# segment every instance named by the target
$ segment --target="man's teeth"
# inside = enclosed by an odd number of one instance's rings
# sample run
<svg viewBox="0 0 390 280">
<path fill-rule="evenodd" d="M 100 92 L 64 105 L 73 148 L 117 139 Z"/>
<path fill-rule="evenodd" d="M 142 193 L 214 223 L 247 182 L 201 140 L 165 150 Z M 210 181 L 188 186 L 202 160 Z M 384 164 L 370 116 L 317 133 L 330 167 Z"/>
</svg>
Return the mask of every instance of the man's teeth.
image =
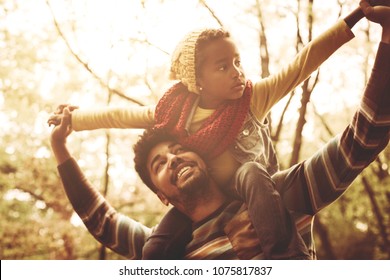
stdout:
<svg viewBox="0 0 390 280">
<path fill-rule="evenodd" d="M 178 172 L 177 178 L 179 179 L 186 171 L 190 169 L 190 167 L 188 166 L 184 167 Z"/>
</svg>

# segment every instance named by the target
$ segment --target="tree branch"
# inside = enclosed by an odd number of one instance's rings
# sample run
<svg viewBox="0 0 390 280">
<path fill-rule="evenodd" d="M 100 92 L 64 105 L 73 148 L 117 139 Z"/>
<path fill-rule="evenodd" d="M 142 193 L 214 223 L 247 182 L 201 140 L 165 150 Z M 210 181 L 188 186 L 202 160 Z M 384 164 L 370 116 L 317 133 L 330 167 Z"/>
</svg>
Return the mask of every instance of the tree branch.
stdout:
<svg viewBox="0 0 390 280">
<path fill-rule="evenodd" d="M 256 5 L 258 16 L 259 26 L 260 24 L 259 41 L 260 54 L 261 64 L 261 70 L 262 72 L 261 77 L 264 78 L 269 76 L 270 75 L 269 68 L 269 54 L 268 50 L 267 39 L 265 31 L 265 27 L 262 14 L 261 5 L 259 0 L 256 0 Z"/>
<path fill-rule="evenodd" d="M 300 152 L 302 145 L 302 139 L 303 139 L 302 135 L 303 129 L 306 123 L 306 119 L 305 118 L 307 109 L 307 105 L 310 101 L 311 94 L 314 88 L 314 87 L 318 80 L 318 72 L 317 76 L 314 83 L 313 83 L 312 87 L 309 86 L 310 78 L 305 81 L 302 86 L 302 92 L 303 90 L 301 101 L 301 107 L 299 111 L 299 118 L 297 124 L 294 140 L 292 153 L 290 161 L 290 166 L 291 166 L 297 163 L 299 159 Z M 314 0 L 308 0 L 307 23 L 308 21 L 308 42 L 312 41 L 313 17 L 313 4 Z M 298 4 L 300 3 L 298 0 Z M 299 25 L 298 28 L 299 30 Z"/>
<path fill-rule="evenodd" d="M 387 254 L 389 258 L 390 256 L 390 240 L 388 239 L 386 226 L 385 219 L 382 214 L 380 210 L 380 207 L 375 197 L 375 193 L 368 179 L 363 175 L 361 178 L 363 185 L 371 203 L 372 209 L 376 218 L 378 224 L 379 230 L 379 232 L 382 238 L 385 251 Z"/>
<path fill-rule="evenodd" d="M 87 62 L 86 62 L 74 51 L 66 37 L 63 33 L 57 21 L 53 10 L 50 4 L 49 0 L 46 0 L 46 3 L 49 8 L 50 11 L 53 19 L 53 22 L 55 26 L 58 33 L 65 43 L 65 44 L 72 55 L 80 64 L 82 64 L 85 69 L 99 82 L 102 87 L 106 88 L 112 92 L 113 93 L 127 100 L 142 106 L 142 105 L 146 105 L 142 103 L 142 102 L 130 97 L 129 97 L 122 92 L 116 89 L 111 88 L 108 84 L 104 82 L 102 78 L 97 75 L 91 68 Z"/>
<path fill-rule="evenodd" d="M 144 39 L 130 38 L 130 42 L 133 42 L 145 44 L 158 50 L 164 54 L 170 56 L 170 53 L 167 51 L 156 45 L 152 43 L 147 39 Z"/>
<path fill-rule="evenodd" d="M 279 140 L 280 136 L 282 130 L 285 113 L 286 113 L 289 106 L 290 105 L 293 98 L 296 92 L 294 89 L 289 96 L 289 98 L 284 108 L 283 109 L 281 116 L 279 120 L 275 134 L 272 137 L 273 140 L 276 144 Z"/>
<path fill-rule="evenodd" d="M 213 18 L 217 21 L 220 26 L 221 27 L 223 28 L 224 26 L 221 20 L 217 17 L 215 13 L 206 2 L 205 0 L 201 0 L 199 1 L 201 5 L 202 5 L 209 11 Z"/>
<path fill-rule="evenodd" d="M 333 131 L 327 123 L 325 119 L 318 111 L 314 103 L 310 103 L 312 107 L 314 113 L 320 120 L 325 129 L 331 138 L 332 137 L 335 135 Z"/>
</svg>

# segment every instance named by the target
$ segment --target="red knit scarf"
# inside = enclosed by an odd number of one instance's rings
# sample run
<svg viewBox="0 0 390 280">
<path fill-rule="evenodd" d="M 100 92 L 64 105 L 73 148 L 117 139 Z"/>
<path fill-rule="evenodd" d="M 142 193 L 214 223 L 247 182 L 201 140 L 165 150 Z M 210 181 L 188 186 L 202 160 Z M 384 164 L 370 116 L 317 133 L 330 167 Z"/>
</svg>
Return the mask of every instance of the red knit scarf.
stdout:
<svg viewBox="0 0 390 280">
<path fill-rule="evenodd" d="M 155 129 L 165 129 L 175 137 L 177 138 L 179 143 L 184 146 L 201 155 L 203 158 L 208 160 L 216 157 L 226 150 L 234 141 L 244 123 L 246 117 L 249 111 L 250 101 L 252 90 L 252 83 L 248 81 L 242 97 L 235 100 L 228 100 L 217 108 L 203 123 L 198 131 L 193 134 L 188 134 L 185 127 L 194 105 L 199 95 L 188 91 L 186 87 L 181 83 L 177 83 L 168 90 L 158 102 L 155 113 Z"/>
</svg>

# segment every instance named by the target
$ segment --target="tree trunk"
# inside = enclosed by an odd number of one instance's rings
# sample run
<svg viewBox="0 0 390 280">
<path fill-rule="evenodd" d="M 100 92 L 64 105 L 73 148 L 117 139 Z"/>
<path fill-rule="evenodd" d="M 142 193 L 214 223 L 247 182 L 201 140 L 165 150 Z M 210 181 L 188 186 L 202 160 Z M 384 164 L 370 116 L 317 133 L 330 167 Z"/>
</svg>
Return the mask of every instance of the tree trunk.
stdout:
<svg viewBox="0 0 390 280">
<path fill-rule="evenodd" d="M 306 122 L 305 116 L 307 109 L 307 104 L 309 103 L 311 94 L 314 87 L 314 85 L 310 90 L 309 85 L 309 78 L 304 83 L 302 87 L 302 92 L 303 90 L 301 101 L 301 107 L 299 111 L 299 117 L 296 129 L 294 138 L 292 155 L 290 161 L 290 166 L 295 164 L 299 161 L 299 156 L 302 143 L 302 134 L 304 126 Z M 308 42 L 312 41 L 313 13 L 312 9 L 314 0 L 309 0 L 307 20 L 308 24 Z M 297 35 L 298 41 L 297 46 L 299 46 L 299 42 L 302 42 L 299 30 L 299 24 L 297 24 Z M 299 17 L 299 11 L 297 15 Z M 299 0 L 298 3 L 299 5 Z"/>
<path fill-rule="evenodd" d="M 379 232 L 382 238 L 384 247 L 384 251 L 388 254 L 388 260 L 390 257 L 390 242 L 387 235 L 387 232 L 384 218 L 380 211 L 380 208 L 375 198 L 375 194 L 371 185 L 367 178 L 365 176 L 361 176 L 361 180 L 370 200 L 372 208 L 378 224 L 379 230 Z"/>
<path fill-rule="evenodd" d="M 291 103 L 292 99 L 293 98 L 295 94 L 295 89 L 290 95 L 288 100 L 284 108 L 283 109 L 282 113 L 277 126 L 275 133 L 271 136 L 273 141 L 274 141 L 275 145 L 279 140 L 283 126 L 283 124 L 285 113 L 286 113 L 288 108 Z"/>
<path fill-rule="evenodd" d="M 260 28 L 259 35 L 259 41 L 260 57 L 261 73 L 261 77 L 264 78 L 268 77 L 270 75 L 269 68 L 269 54 L 268 50 L 267 39 L 265 31 L 265 27 L 262 14 L 261 4 L 259 0 L 256 0 L 256 6 L 258 15 L 258 19 Z"/>
<path fill-rule="evenodd" d="M 322 247 L 324 251 L 325 255 L 323 259 L 331 260 L 335 260 L 338 258 L 337 257 L 334 252 L 329 236 L 327 229 L 323 223 L 322 222 L 319 216 L 316 216 L 315 220 L 314 221 L 314 226 L 315 230 L 319 237 L 321 241 Z"/>
</svg>

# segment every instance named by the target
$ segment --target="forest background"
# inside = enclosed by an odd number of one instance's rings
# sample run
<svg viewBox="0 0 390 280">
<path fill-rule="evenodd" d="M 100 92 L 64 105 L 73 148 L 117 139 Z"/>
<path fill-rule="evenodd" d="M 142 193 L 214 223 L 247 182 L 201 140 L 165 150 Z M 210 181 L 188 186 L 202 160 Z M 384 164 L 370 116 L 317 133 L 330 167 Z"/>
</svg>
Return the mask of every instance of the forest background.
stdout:
<svg viewBox="0 0 390 280">
<path fill-rule="evenodd" d="M 186 32 L 201 26 L 224 27 L 231 32 L 241 51 L 243 65 L 249 78 L 255 80 L 276 72 L 298 52 L 303 46 L 357 6 L 359 0 L 264 0 L 208 1 L 180 0 L 80 0 L 76 1 L 42 0 L 0 0 L 0 144 L 0 259 L 122 259 L 118 255 L 101 246 L 94 240 L 74 213 L 63 191 L 49 143 L 50 128 L 45 123 L 58 104 L 69 103 L 85 108 L 154 104 L 172 83 L 168 78 L 170 55 L 176 44 Z M 346 126 L 351 119 L 369 75 L 380 38 L 380 27 L 363 19 L 353 28 L 356 38 L 344 46 L 326 62 L 311 77 L 277 105 L 270 115 L 273 139 L 283 168 L 305 159 Z M 319 259 L 390 259 L 390 177 L 389 168 L 390 150 L 388 147 L 354 182 L 344 196 L 320 213 L 315 219 L 314 230 Z M 73 133 L 69 140 L 69 146 L 88 177 L 118 211 L 150 226 L 156 224 L 167 209 L 159 201 L 139 180 L 133 168 L 132 146 L 142 130 L 100 130 Z"/>
</svg>

